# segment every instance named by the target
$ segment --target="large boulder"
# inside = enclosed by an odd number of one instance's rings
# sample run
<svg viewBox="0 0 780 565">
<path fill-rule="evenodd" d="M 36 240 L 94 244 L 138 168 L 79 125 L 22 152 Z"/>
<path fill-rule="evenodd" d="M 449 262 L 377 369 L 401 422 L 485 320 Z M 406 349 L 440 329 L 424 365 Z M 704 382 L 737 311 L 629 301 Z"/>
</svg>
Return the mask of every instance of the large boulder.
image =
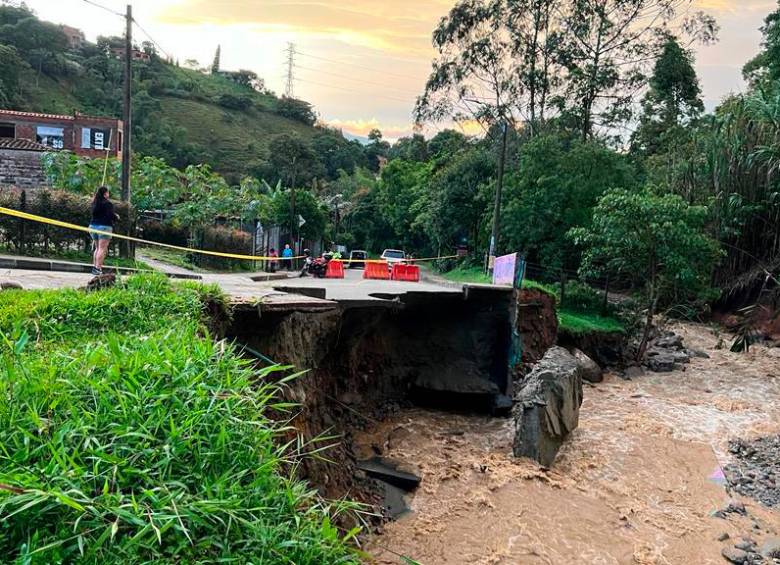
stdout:
<svg viewBox="0 0 780 565">
<path fill-rule="evenodd" d="M 583 390 L 581 369 L 575 357 L 562 347 L 552 347 L 544 356 L 523 381 L 515 397 L 515 436 L 513 448 L 515 456 L 532 458 L 545 466 L 551 466 L 559 449 L 568 436 L 578 426 L 579 412 L 583 397 Z"/>
<path fill-rule="evenodd" d="M 583 352 L 580 350 L 575 348 L 572 352 L 580 368 L 583 380 L 593 383 L 598 383 L 603 381 L 603 370 L 596 362 Z"/>
</svg>

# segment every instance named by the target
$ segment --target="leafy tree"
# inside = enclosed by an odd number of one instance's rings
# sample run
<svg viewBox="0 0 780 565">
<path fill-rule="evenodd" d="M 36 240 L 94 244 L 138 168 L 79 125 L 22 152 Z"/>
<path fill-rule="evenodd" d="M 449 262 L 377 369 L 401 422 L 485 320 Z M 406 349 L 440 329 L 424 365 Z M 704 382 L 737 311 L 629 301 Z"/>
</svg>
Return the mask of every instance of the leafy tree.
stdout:
<svg viewBox="0 0 780 565">
<path fill-rule="evenodd" d="M 645 327 L 637 356 L 638 360 L 643 358 L 659 300 L 670 297 L 676 289 L 683 288 L 693 295 L 707 296 L 712 269 L 719 255 L 718 244 L 704 233 L 708 210 L 701 206 L 690 206 L 677 195 L 655 195 L 649 191 L 637 192 L 616 189 L 610 191 L 603 196 L 594 210 L 592 226 L 571 229 L 569 235 L 584 251 L 580 272 L 587 276 L 598 276 L 610 273 L 632 278 L 643 287 L 647 311 Z"/>
<path fill-rule="evenodd" d="M 561 69 L 560 62 L 565 58 L 559 53 L 564 44 L 559 22 L 564 2 L 560 0 L 515 0 L 507 2 L 508 8 L 509 28 L 513 44 L 514 57 L 518 64 L 518 74 L 523 92 L 527 93 L 527 108 L 524 113 L 531 136 L 535 135 L 544 126 L 549 105 L 561 82 Z"/>
<path fill-rule="evenodd" d="M 372 129 L 368 135 L 370 142 L 365 149 L 366 158 L 368 163 L 368 167 L 374 172 L 378 172 L 380 167 L 380 159 L 388 157 L 391 147 L 389 143 L 383 140 L 383 137 L 381 131 L 377 129 Z"/>
<path fill-rule="evenodd" d="M 424 227 L 434 246 L 433 250 L 452 250 L 464 240 L 469 241 L 469 245 L 472 249 L 485 242 L 480 239 L 483 229 L 485 213 L 490 200 L 490 181 L 495 169 L 494 157 L 483 148 L 475 148 L 449 156 L 444 162 L 443 167 L 436 171 L 431 179 L 427 201 L 416 221 Z"/>
<path fill-rule="evenodd" d="M 428 160 L 428 147 L 424 136 L 418 133 L 414 133 L 411 137 L 403 137 L 397 140 L 390 150 L 388 156 L 389 160 L 398 158 L 406 160 L 422 162 Z"/>
<path fill-rule="evenodd" d="M 20 57 L 14 47 L 0 44 L 0 104 L 7 107 L 14 105 L 17 99 L 20 74 L 27 64 Z"/>
<path fill-rule="evenodd" d="M 691 0 L 567 0 L 567 7 L 561 21 L 563 42 L 559 56 L 568 73 L 565 78 L 566 103 L 561 108 L 565 116 L 572 120 L 583 139 L 591 138 L 597 126 L 609 126 L 627 121 L 631 116 L 631 106 L 634 94 L 645 81 L 643 69 L 645 62 L 653 57 L 658 39 L 665 39 L 682 6 L 692 4 Z M 683 19 L 682 30 L 703 42 L 713 41 L 717 34 L 717 25 L 712 18 L 698 12 L 694 17 Z"/>
<path fill-rule="evenodd" d="M 422 239 L 421 231 L 416 223 L 417 216 L 421 213 L 424 206 L 423 196 L 426 190 L 431 168 L 430 164 L 404 161 L 400 160 L 393 160 L 383 169 L 378 188 L 379 211 L 394 231 L 397 241 L 410 248 L 419 247 Z"/>
<path fill-rule="evenodd" d="M 452 129 L 444 129 L 431 138 L 428 143 L 428 154 L 434 158 L 443 158 L 453 154 L 467 146 L 468 142 L 466 136 L 460 132 Z"/>
<path fill-rule="evenodd" d="M 312 125 L 316 122 L 317 116 L 313 109 L 312 105 L 307 102 L 293 98 L 283 96 L 277 103 L 277 113 L 282 116 L 308 125 Z"/>
<path fill-rule="evenodd" d="M 765 80 L 770 81 L 780 81 L 780 2 L 778 2 L 778 9 L 768 15 L 765 20 L 765 24 L 761 29 L 763 36 L 762 51 L 744 66 L 743 73 L 748 80 L 755 85 Z"/>
<path fill-rule="evenodd" d="M 329 179 L 336 179 L 342 170 L 350 175 L 356 168 L 367 164 L 363 148 L 359 142 L 346 140 L 340 133 L 323 128 L 312 138 L 311 145 L 313 150 L 322 162 L 325 169 L 325 176 Z"/>
<path fill-rule="evenodd" d="M 281 179 L 284 185 L 288 187 L 297 187 L 303 185 L 322 172 L 322 165 L 317 155 L 313 150 L 311 144 L 296 134 L 283 133 L 275 136 L 269 141 L 269 162 L 273 169 L 274 175 L 271 180 Z"/>
<path fill-rule="evenodd" d="M 223 93 L 218 100 L 219 105 L 225 108 L 243 111 L 247 110 L 253 106 L 253 102 L 251 98 L 245 95 L 236 95 L 228 93 Z"/>
<path fill-rule="evenodd" d="M 636 182 L 636 175 L 627 158 L 597 142 L 584 142 L 572 134 L 552 133 L 538 136 L 521 147 L 519 168 L 507 178 L 506 201 L 502 223 L 505 227 L 505 237 L 509 248 L 524 251 L 529 259 L 549 269 L 576 269 L 579 265 L 579 254 L 565 234 L 571 228 L 589 226 L 593 208 L 604 193 L 611 188 L 632 188 Z"/>
<path fill-rule="evenodd" d="M 694 68 L 693 53 L 682 48 L 676 38 L 670 35 L 664 44 L 660 56 L 656 62 L 653 74 L 650 80 L 650 88 L 643 100 L 643 113 L 640 119 L 640 126 L 633 136 L 632 143 L 634 150 L 647 154 L 659 153 L 663 141 L 670 135 L 678 134 L 681 127 L 699 116 L 704 110 L 698 78 Z"/>
<path fill-rule="evenodd" d="M 212 65 L 211 70 L 212 74 L 216 74 L 220 72 L 221 68 L 221 45 L 218 45 Z"/>
<path fill-rule="evenodd" d="M 294 191 L 294 202 L 292 201 L 293 191 L 285 190 L 274 194 L 271 201 L 272 218 L 274 222 L 280 225 L 289 224 L 291 215 L 300 216 L 306 221 L 300 228 L 296 220 L 295 233 L 300 234 L 300 238 L 315 240 L 323 237 L 327 221 L 327 211 L 311 192 L 303 190 Z"/>
<path fill-rule="evenodd" d="M 499 247 L 501 196 L 505 167 L 508 128 L 514 129 L 519 122 L 519 101 L 524 99 L 522 85 L 519 80 L 514 58 L 515 50 L 507 4 L 504 0 L 460 0 L 441 21 L 433 33 L 433 42 L 437 55 L 423 93 L 418 99 L 414 111 L 417 122 L 452 120 L 464 122 L 470 120 L 480 124 L 486 132 L 495 130 L 497 125 L 501 134 L 494 208 L 493 231 L 490 241 L 489 254 L 494 255 Z"/>
</svg>

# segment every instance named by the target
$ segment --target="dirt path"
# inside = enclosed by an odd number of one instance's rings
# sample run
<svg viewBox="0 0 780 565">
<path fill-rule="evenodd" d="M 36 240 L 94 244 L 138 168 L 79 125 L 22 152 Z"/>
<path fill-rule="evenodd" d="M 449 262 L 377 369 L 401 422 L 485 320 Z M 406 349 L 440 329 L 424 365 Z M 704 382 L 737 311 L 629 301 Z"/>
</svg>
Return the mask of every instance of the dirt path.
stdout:
<svg viewBox="0 0 780 565">
<path fill-rule="evenodd" d="M 686 325 L 674 328 L 685 337 L 686 346 L 709 351 L 711 359 L 694 359 L 685 372 L 647 375 L 628 382 L 611 375 L 601 384 L 586 387 L 579 428 L 559 455 L 553 470 L 544 470 L 529 461 L 511 458 L 511 421 L 475 416 L 460 416 L 417 409 L 406 411 L 363 435 L 358 447 L 366 452 L 379 445 L 387 456 L 404 462 L 423 477 L 422 485 L 410 501 L 412 511 L 371 539 L 366 550 L 381 564 L 402 563 L 395 551 L 427 565 L 444 564 L 502 565 L 507 564 L 723 564 L 721 535 L 728 532 L 732 546 L 742 534 L 760 541 L 780 530 L 780 509 L 771 510 L 743 497 L 749 516 L 730 514 L 724 519 L 710 515 L 728 504 L 730 498 L 719 480 L 720 467 L 730 461 L 727 440 L 780 432 L 780 359 L 761 346 L 744 355 L 714 349 L 718 338 L 703 326 Z"/>
</svg>

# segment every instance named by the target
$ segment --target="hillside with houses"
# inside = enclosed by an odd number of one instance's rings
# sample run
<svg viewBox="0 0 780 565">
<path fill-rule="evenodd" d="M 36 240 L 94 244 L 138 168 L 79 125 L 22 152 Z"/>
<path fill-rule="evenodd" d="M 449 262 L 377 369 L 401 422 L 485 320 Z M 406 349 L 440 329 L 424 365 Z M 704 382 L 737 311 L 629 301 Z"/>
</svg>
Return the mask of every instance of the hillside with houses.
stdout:
<svg viewBox="0 0 780 565">
<path fill-rule="evenodd" d="M 338 153 L 339 167 L 348 170 L 367 163 L 360 143 L 346 140 L 341 132 L 317 125 L 317 116 L 312 106 L 304 101 L 278 96 L 266 88 L 263 79 L 250 70 L 222 70 L 218 57 L 205 68 L 192 59 L 181 63 L 164 55 L 149 41 L 136 44 L 133 51 L 133 146 L 139 154 L 161 158 L 173 166 L 184 168 L 189 165 L 206 163 L 233 182 L 247 175 L 270 179 L 274 175 L 267 146 L 275 135 L 291 134 L 320 147 L 320 152 Z M 0 6 L 0 109 L 73 116 L 77 113 L 121 119 L 124 39 L 120 37 L 99 37 L 95 43 L 87 41 L 80 30 L 43 21 L 24 7 Z"/>
</svg>

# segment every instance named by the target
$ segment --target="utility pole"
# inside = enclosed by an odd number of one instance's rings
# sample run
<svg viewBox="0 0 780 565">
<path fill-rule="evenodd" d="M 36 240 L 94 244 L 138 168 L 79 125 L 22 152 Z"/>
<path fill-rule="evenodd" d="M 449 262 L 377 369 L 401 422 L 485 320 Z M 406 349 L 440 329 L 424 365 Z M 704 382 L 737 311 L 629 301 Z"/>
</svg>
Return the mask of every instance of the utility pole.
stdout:
<svg viewBox="0 0 780 565">
<path fill-rule="evenodd" d="M 488 259 L 488 272 L 492 273 L 494 260 L 496 255 L 498 244 L 500 229 L 500 217 L 502 193 L 507 144 L 507 123 L 503 119 L 502 124 L 501 151 L 500 149 L 494 207 L 492 233 L 489 246 Z"/>
<path fill-rule="evenodd" d="M 127 4 L 126 23 L 125 52 L 124 83 L 124 99 L 123 120 L 124 124 L 122 152 L 121 200 L 129 203 L 131 199 L 130 177 L 131 157 L 132 102 L 131 96 L 132 66 L 132 6 Z"/>
<path fill-rule="evenodd" d="M 289 42 L 288 47 L 286 51 L 287 55 L 287 80 L 285 90 L 285 97 L 294 98 L 294 60 L 296 53 L 295 43 Z"/>
<path fill-rule="evenodd" d="M 124 100 L 122 150 L 121 201 L 131 203 L 131 188 L 130 184 L 131 166 L 132 101 L 131 97 L 132 69 L 132 25 L 133 21 L 132 6 L 128 4 L 126 15 L 125 57 L 124 78 Z M 131 252 L 128 240 L 123 240 L 120 245 L 120 254 L 124 257 L 131 257 Z"/>
</svg>

